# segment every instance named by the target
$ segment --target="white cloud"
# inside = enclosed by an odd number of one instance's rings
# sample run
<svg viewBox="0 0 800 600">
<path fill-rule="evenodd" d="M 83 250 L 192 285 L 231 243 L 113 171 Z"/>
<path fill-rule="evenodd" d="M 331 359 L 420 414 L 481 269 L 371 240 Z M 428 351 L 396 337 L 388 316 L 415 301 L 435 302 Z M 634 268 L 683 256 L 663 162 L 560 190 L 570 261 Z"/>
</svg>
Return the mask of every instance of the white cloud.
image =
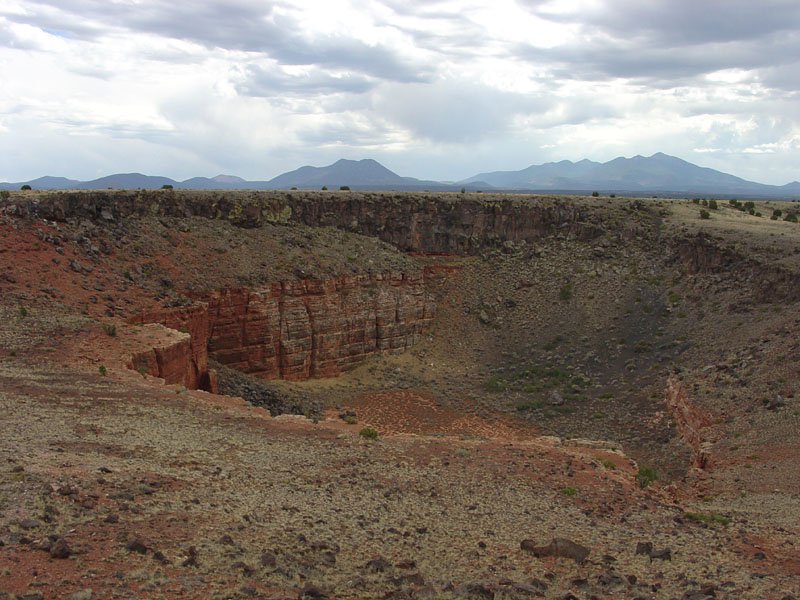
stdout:
<svg viewBox="0 0 800 600">
<path fill-rule="evenodd" d="M 596 160 L 662 151 L 758 181 L 780 184 L 798 178 L 795 165 L 800 163 L 800 33 L 797 29 L 800 7 L 794 0 L 708 0 L 499 0 L 491 5 L 471 0 L 334 0 L 324 3 L 307 0 L 200 0 L 184 3 L 159 0 L 6 0 L 0 7 L 0 126 L 5 147 L 16 148 L 0 164 L 0 180 L 18 181 L 50 173 L 85 179 L 115 171 L 150 171 L 178 178 L 227 172 L 262 180 L 303 164 L 326 164 L 338 158 L 376 158 L 406 176 L 456 180 L 480 171 L 518 168 L 549 160 L 590 158 Z"/>
</svg>

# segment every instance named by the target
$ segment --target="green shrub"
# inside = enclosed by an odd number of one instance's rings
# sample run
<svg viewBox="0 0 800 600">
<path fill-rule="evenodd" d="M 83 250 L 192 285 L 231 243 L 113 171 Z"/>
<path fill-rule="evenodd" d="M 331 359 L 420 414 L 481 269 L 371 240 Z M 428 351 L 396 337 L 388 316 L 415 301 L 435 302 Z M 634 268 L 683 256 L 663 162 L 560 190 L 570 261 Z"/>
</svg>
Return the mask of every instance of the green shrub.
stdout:
<svg viewBox="0 0 800 600">
<path fill-rule="evenodd" d="M 570 282 L 564 284 L 561 288 L 559 292 L 559 299 L 562 301 L 566 301 L 570 300 L 572 296 L 572 292 L 573 284 Z"/>
<path fill-rule="evenodd" d="M 773 211 L 772 216 L 777 218 L 778 217 L 782 216 L 782 210 L 780 209 L 773 209 Z"/>
<path fill-rule="evenodd" d="M 592 197 L 599 197 L 599 192 L 597 191 L 593 191 L 592 193 Z"/>
<path fill-rule="evenodd" d="M 730 523 L 729 519 L 723 515 L 716 513 L 704 513 L 700 512 L 696 513 L 692 512 L 688 512 L 684 514 L 684 518 L 698 522 L 703 522 L 709 525 L 719 524 L 726 526 Z"/>
<path fill-rule="evenodd" d="M 19 309 L 19 313 L 22 318 L 24 318 L 26 317 L 28 313 L 26 308 L 22 306 L 20 306 Z"/>
<path fill-rule="evenodd" d="M 172 190 L 173 188 L 174 187 L 170 184 L 165 184 L 161 186 L 162 191 L 163 190 Z"/>
<path fill-rule="evenodd" d="M 378 433 L 376 429 L 371 427 L 364 427 L 359 431 L 359 435 L 363 438 L 372 440 L 377 439 Z"/>
<path fill-rule="evenodd" d="M 107 335 L 111 337 L 117 336 L 116 335 L 116 326 L 113 324 L 106 323 L 102 323 L 102 328 Z"/>
<path fill-rule="evenodd" d="M 321 188 L 322 191 L 326 191 L 328 190 L 327 186 L 324 186 L 324 184 Z"/>
<path fill-rule="evenodd" d="M 577 495 L 577 489 L 574 487 L 570 486 L 566 486 L 562 488 L 561 488 L 560 492 L 565 495 L 569 496 L 573 496 Z"/>
<path fill-rule="evenodd" d="M 10 191 L 8 190 L 0 190 L 0 199 L 7 200 L 10 198 Z"/>
<path fill-rule="evenodd" d="M 107 374 L 107 370 L 105 366 L 101 364 L 98 368 L 99 373 L 103 376 L 106 376 Z"/>
<path fill-rule="evenodd" d="M 347 415 L 343 419 L 345 423 L 350 424 L 355 424 L 357 423 L 357 419 L 356 417 L 351 415 Z"/>
<path fill-rule="evenodd" d="M 787 214 L 784 219 L 785 222 L 792 222 L 797 223 L 798 221 L 798 217 L 797 213 L 787 213 Z"/>
<path fill-rule="evenodd" d="M 700 198 L 693 198 L 692 201 L 694 204 L 699 205 L 700 203 Z"/>
<path fill-rule="evenodd" d="M 28 184 L 23 184 L 20 189 L 24 191 L 27 191 L 32 189 L 30 185 Z"/>
<path fill-rule="evenodd" d="M 484 384 L 484 390 L 494 393 L 502 392 L 506 390 L 507 384 L 499 375 L 494 375 L 489 377 Z"/>
<path fill-rule="evenodd" d="M 649 467 L 644 467 L 640 466 L 637 474 L 635 479 L 640 488 L 644 489 L 650 485 L 654 481 L 658 480 L 658 476 L 656 472 L 653 468 Z"/>
<path fill-rule="evenodd" d="M 718 204 L 716 200 L 713 199 L 708 202 L 709 209 L 716 210 L 718 209 Z"/>
<path fill-rule="evenodd" d="M 466 191 L 465 187 L 462 187 L 460 191 L 461 194 L 464 194 Z"/>
<path fill-rule="evenodd" d="M 608 459 L 600 459 L 600 464 L 607 469 L 611 470 L 615 470 L 616 466 L 614 462 Z"/>
<path fill-rule="evenodd" d="M 703 209 L 701 209 L 700 212 L 700 218 L 703 219 L 710 219 L 710 214 L 707 210 Z"/>
<path fill-rule="evenodd" d="M 341 191 L 350 191 L 350 187 L 346 185 L 341 185 L 339 189 Z"/>
<path fill-rule="evenodd" d="M 615 193 L 611 193 L 613 194 L 610 194 L 610 198 L 616 198 L 616 194 Z"/>
<path fill-rule="evenodd" d="M 707 206 L 709 205 L 708 201 L 704 198 L 702 200 L 702 204 L 703 206 Z"/>
</svg>

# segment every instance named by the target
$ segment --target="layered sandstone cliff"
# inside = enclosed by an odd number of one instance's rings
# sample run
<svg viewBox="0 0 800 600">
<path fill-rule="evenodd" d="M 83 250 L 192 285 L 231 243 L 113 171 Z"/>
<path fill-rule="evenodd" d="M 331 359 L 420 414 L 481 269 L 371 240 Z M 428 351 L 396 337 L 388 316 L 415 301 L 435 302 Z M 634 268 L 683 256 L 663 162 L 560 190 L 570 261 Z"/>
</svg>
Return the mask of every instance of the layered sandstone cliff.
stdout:
<svg viewBox="0 0 800 600">
<path fill-rule="evenodd" d="M 397 273 L 344 276 L 323 280 L 283 281 L 255 289 L 223 289 L 191 307 L 148 311 L 132 316 L 132 322 L 161 324 L 190 335 L 184 349 L 186 357 L 171 356 L 172 363 L 187 363 L 186 387 L 204 387 L 208 381 L 207 361 L 209 356 L 224 365 L 261 377 L 294 380 L 335 376 L 354 367 L 371 354 L 387 351 L 403 351 L 417 342 L 424 326 L 433 319 L 434 304 L 426 298 L 422 278 Z M 172 367 L 166 364 L 157 373 L 167 379 L 162 373 L 171 372 Z"/>
<path fill-rule="evenodd" d="M 156 309 L 139 313 L 132 318 L 131 322 L 144 325 L 143 341 L 151 340 L 146 350 L 137 351 L 130 357 L 130 367 L 161 378 L 168 384 L 182 384 L 191 389 L 200 388 L 215 391 L 213 375 L 209 373 L 207 347 L 209 335 L 209 323 L 206 303 L 199 303 L 189 307 L 182 307 L 163 310 Z"/>
</svg>

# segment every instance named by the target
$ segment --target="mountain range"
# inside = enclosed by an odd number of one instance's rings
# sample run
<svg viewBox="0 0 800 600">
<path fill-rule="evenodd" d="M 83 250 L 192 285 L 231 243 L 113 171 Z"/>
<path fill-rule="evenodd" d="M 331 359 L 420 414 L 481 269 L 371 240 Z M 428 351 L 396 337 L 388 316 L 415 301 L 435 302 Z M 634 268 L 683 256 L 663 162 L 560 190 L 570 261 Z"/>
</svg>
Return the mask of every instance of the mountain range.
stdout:
<svg viewBox="0 0 800 600">
<path fill-rule="evenodd" d="M 585 192 L 590 191 L 624 194 L 660 193 L 752 196 L 757 197 L 800 198 L 800 182 L 796 181 L 783 186 L 760 184 L 712 169 L 697 166 L 679 158 L 660 153 L 648 157 L 617 158 L 601 164 L 587 159 L 576 162 L 566 160 L 535 165 L 516 171 L 498 171 L 481 173 L 457 182 L 440 182 L 400 176 L 370 158 L 358 161 L 343 159 L 324 167 L 305 166 L 278 176 L 268 181 L 248 181 L 236 176 L 220 175 L 212 178 L 196 177 L 182 181 L 136 173 L 111 175 L 90 181 L 83 181 L 47 176 L 26 182 L 0 183 L 0 189 L 18 189 L 24 184 L 36 189 L 133 189 L 137 188 L 152 189 L 167 186 L 188 189 L 319 189 L 324 186 L 332 190 L 345 186 L 353 189 L 377 189 L 452 191 L 463 189 L 509 192 L 531 191 Z"/>
</svg>

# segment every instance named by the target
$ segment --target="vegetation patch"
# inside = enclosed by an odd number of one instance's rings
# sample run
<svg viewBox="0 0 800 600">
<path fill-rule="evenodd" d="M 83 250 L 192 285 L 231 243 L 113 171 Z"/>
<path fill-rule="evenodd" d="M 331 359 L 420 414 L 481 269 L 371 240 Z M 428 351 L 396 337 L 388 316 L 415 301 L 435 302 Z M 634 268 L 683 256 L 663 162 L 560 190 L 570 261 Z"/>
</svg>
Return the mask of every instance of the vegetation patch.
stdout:
<svg viewBox="0 0 800 600">
<path fill-rule="evenodd" d="M 726 526 L 730 523 L 730 519 L 718 513 L 687 512 L 683 515 L 686 519 L 711 525 L 720 524 Z"/>
</svg>

